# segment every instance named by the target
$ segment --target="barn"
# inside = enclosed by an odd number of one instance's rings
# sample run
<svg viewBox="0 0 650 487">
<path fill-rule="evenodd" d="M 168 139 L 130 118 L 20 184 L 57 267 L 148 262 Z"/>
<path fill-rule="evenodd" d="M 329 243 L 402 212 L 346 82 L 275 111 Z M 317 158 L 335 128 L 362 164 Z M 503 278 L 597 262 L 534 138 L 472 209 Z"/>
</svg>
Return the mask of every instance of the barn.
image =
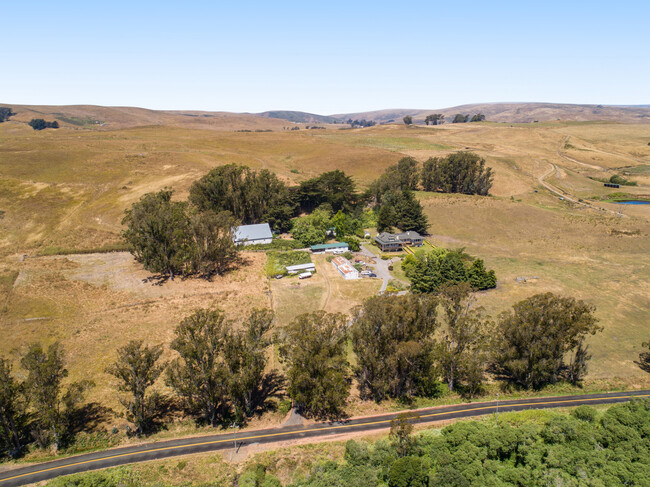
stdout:
<svg viewBox="0 0 650 487">
<path fill-rule="evenodd" d="M 260 223 L 262 224 L 243 225 L 235 228 L 234 235 L 234 240 L 237 245 L 268 244 L 272 243 L 273 235 L 268 223 Z"/>
</svg>

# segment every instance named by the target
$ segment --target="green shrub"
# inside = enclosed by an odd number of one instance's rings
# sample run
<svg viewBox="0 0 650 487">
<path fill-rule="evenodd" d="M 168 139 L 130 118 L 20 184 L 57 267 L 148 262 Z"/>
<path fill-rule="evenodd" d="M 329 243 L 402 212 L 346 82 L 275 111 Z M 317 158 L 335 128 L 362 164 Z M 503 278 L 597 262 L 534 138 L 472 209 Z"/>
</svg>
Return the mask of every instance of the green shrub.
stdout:
<svg viewBox="0 0 650 487">
<path fill-rule="evenodd" d="M 370 460 L 369 445 L 364 442 L 358 442 L 354 440 L 349 440 L 346 444 L 344 457 L 348 464 L 358 466 L 367 464 Z"/>
<path fill-rule="evenodd" d="M 292 406 L 292 402 L 291 399 L 283 399 L 280 403 L 278 407 L 278 411 L 282 416 L 286 415 L 290 411 Z"/>
<path fill-rule="evenodd" d="M 412 288 L 415 292 L 428 293 L 436 293 L 444 283 L 450 283 L 469 282 L 473 288 L 480 290 L 490 289 L 496 287 L 497 279 L 494 270 L 487 270 L 482 259 L 476 259 L 465 253 L 463 249 L 451 250 L 436 247 L 428 252 L 418 249 L 415 256 L 409 255 L 402 261 L 402 267 L 406 275 L 410 279 Z"/>
<path fill-rule="evenodd" d="M 455 423 L 433 434 L 414 434 L 414 446 L 409 455 L 400 458 L 399 444 L 383 439 L 370 443 L 350 440 L 345 444 L 344 463 L 324 462 L 315 466 L 308 477 L 293 483 L 294 487 L 353 487 L 385 486 L 396 487 L 419 486 L 503 486 L 556 485 L 571 486 L 650 485 L 650 449 L 646 446 L 650 421 L 650 400 L 636 400 L 628 403 L 615 405 L 598 416 L 592 407 L 581 406 L 572 413 L 508 413 L 508 419 L 497 423 L 492 419 Z"/>
<path fill-rule="evenodd" d="M 240 487 L 282 487 L 280 482 L 274 475 L 267 474 L 266 467 L 260 464 L 256 464 L 240 476 L 237 480 L 237 485 Z"/>
<path fill-rule="evenodd" d="M 583 405 L 576 408 L 572 413 L 574 417 L 580 420 L 585 421 L 592 423 L 596 421 L 598 414 L 597 410 L 592 407 L 585 405 Z"/>
<path fill-rule="evenodd" d="M 389 487 L 428 487 L 429 483 L 428 466 L 426 461 L 422 458 L 414 456 L 406 456 L 396 461 L 390 466 L 388 483 Z"/>
<path fill-rule="evenodd" d="M 353 251 L 359 251 L 360 249 L 360 240 L 357 238 L 352 236 L 349 236 L 345 237 L 339 238 L 340 241 L 348 244 L 349 249 Z"/>
<path fill-rule="evenodd" d="M 616 174 L 612 176 L 611 176 L 609 180 L 610 183 L 628 186 L 637 186 L 637 183 L 635 182 L 630 181 L 621 176 L 617 174 Z"/>
<path fill-rule="evenodd" d="M 7 107 L 0 107 L 0 123 L 1 123 L 9 119 L 11 116 L 15 115 L 11 108 Z"/>
<path fill-rule="evenodd" d="M 404 284 L 400 281 L 395 279 L 390 279 L 388 283 L 388 287 L 392 288 L 395 291 L 401 291 L 405 289 L 405 288 Z"/>
</svg>

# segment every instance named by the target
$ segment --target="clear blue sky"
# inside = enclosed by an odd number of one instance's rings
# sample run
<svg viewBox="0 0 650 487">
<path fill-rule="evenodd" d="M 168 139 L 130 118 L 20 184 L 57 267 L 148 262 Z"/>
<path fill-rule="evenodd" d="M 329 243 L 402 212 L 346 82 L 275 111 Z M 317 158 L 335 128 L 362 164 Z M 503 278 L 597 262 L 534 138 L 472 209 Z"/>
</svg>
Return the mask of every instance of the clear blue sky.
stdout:
<svg viewBox="0 0 650 487">
<path fill-rule="evenodd" d="M 0 0 L 0 16 L 2 20 L 0 102 L 20 104 L 88 104 L 138 106 L 159 109 L 194 109 L 256 112 L 273 109 L 300 110 L 326 114 L 388 108 L 439 108 L 475 102 L 530 101 L 607 104 L 650 104 L 650 2 L 548 1 L 533 2 L 469 1 L 299 1 L 120 1 L 18 1 Z"/>
</svg>

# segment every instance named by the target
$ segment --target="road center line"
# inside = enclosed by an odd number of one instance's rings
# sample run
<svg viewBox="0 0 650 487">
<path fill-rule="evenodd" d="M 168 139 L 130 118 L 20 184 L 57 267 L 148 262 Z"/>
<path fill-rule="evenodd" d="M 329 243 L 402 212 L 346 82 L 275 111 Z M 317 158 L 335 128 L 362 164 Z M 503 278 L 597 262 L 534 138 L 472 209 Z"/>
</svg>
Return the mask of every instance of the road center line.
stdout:
<svg viewBox="0 0 650 487">
<path fill-rule="evenodd" d="M 53 467 L 32 472 L 17 475 L 0 480 L 0 483 L 11 480 L 75 466 L 143 454 L 165 451 L 230 442 L 232 438 L 223 439 L 157 448 L 126 453 L 82 461 Z M 240 437 L 238 441 L 250 440 L 304 433 L 323 432 L 339 429 L 390 423 L 393 419 L 385 419 L 377 421 L 361 423 L 336 425 L 320 428 L 298 430 L 265 434 L 245 437 Z M 519 404 L 505 403 L 500 404 L 502 408 L 532 406 L 537 406 L 578 402 L 611 400 L 650 397 L 650 394 L 640 394 L 638 395 L 631 395 L 591 398 L 563 400 L 557 400 L 541 402 L 517 403 Z M 443 411 L 422 415 L 419 419 L 445 415 L 485 410 L 496 408 L 495 404 L 452 411 Z"/>
</svg>

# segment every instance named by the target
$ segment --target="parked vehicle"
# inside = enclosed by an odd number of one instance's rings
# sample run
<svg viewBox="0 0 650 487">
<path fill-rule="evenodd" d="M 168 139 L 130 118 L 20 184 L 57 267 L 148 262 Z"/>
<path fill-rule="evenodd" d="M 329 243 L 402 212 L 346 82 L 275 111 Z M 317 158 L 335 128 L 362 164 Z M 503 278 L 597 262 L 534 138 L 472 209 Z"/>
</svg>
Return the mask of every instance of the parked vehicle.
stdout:
<svg viewBox="0 0 650 487">
<path fill-rule="evenodd" d="M 305 272 L 298 275 L 299 280 L 300 279 L 311 278 L 312 276 L 313 275 L 309 272 Z"/>
</svg>

